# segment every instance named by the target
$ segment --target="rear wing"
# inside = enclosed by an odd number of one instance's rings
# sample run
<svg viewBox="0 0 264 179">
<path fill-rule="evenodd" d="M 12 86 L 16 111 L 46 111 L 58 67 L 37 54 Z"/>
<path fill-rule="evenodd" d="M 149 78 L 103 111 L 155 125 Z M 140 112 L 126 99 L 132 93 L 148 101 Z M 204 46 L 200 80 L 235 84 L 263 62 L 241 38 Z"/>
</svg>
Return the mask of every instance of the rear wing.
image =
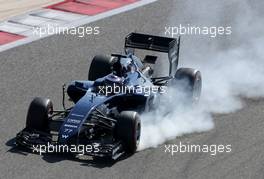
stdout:
<svg viewBox="0 0 264 179">
<path fill-rule="evenodd" d="M 169 71 L 169 75 L 171 76 L 175 75 L 177 69 L 179 56 L 180 41 L 180 37 L 178 38 L 172 38 L 156 36 L 144 34 L 135 33 L 131 33 L 126 37 L 125 42 L 125 49 L 139 49 L 155 51 L 160 52 L 168 53 L 169 60 L 170 64 Z"/>
</svg>

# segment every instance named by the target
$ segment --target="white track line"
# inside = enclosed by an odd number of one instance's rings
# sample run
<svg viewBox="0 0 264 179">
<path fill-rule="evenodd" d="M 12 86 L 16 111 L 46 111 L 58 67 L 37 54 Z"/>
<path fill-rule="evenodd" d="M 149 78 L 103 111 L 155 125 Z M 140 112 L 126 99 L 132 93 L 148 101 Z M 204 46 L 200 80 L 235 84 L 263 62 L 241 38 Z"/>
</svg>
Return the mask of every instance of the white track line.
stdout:
<svg viewBox="0 0 264 179">
<path fill-rule="evenodd" d="M 87 18 L 87 15 L 83 15 L 74 13 L 61 11 L 50 9 L 42 9 L 30 14 L 31 15 L 52 19 L 66 21 L 64 22 L 69 22 L 78 20 L 82 19 Z"/>
</svg>

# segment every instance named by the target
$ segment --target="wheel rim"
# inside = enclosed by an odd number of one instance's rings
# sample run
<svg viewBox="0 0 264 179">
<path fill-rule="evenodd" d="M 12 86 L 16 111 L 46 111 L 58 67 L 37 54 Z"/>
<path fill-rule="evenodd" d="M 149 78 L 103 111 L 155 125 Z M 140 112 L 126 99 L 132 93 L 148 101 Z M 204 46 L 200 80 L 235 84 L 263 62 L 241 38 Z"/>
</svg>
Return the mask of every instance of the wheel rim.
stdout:
<svg viewBox="0 0 264 179">
<path fill-rule="evenodd" d="M 47 111 L 48 117 L 51 117 L 53 113 L 53 106 L 50 102 L 47 107 Z"/>
<path fill-rule="evenodd" d="M 201 81 L 202 83 L 201 78 L 199 75 L 195 80 L 193 90 L 193 99 L 194 103 L 197 103 L 199 101 L 201 93 Z"/>
<path fill-rule="evenodd" d="M 136 133 L 136 137 L 137 147 L 139 145 L 141 132 L 141 126 L 139 122 L 137 125 Z"/>
</svg>

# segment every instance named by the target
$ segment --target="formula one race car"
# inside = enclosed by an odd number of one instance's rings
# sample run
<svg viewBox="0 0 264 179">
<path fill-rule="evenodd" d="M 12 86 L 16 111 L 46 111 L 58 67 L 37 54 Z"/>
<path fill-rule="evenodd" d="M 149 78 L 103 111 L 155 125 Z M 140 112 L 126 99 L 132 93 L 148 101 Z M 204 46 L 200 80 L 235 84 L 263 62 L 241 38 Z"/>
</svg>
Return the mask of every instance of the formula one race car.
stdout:
<svg viewBox="0 0 264 179">
<path fill-rule="evenodd" d="M 140 114 L 149 111 L 154 110 L 158 104 L 159 99 L 164 91 L 164 87 L 171 87 L 179 85 L 178 81 L 185 80 L 188 84 L 183 90 L 187 93 L 186 97 L 190 104 L 198 101 L 201 93 L 201 75 L 199 71 L 189 68 L 183 68 L 177 69 L 179 56 L 180 38 L 169 38 L 136 33 L 131 33 L 126 37 L 125 44 L 125 54 L 112 54 L 111 57 L 99 56 L 95 56 L 92 61 L 90 67 L 87 81 L 73 81 L 67 87 L 67 93 L 70 100 L 75 104 L 70 108 L 66 108 L 64 102 L 65 97 L 63 94 L 63 104 L 64 110 L 58 111 L 53 110 L 53 106 L 51 100 L 37 97 L 31 103 L 28 110 L 25 129 L 18 133 L 16 137 L 16 144 L 33 150 L 39 145 L 46 145 L 51 144 L 55 146 L 63 145 L 65 147 L 72 145 L 78 146 L 83 145 L 88 145 L 92 146 L 91 150 L 85 152 L 86 155 L 105 157 L 116 159 L 125 153 L 132 154 L 136 152 L 139 144 L 141 132 L 141 123 Z M 155 65 L 156 60 L 159 60 L 157 56 L 150 55 L 146 55 L 143 60 L 134 55 L 135 49 L 140 49 L 166 53 L 168 54 L 169 64 L 168 76 L 160 77 L 153 77 L 154 70 L 151 66 Z"/>
</svg>

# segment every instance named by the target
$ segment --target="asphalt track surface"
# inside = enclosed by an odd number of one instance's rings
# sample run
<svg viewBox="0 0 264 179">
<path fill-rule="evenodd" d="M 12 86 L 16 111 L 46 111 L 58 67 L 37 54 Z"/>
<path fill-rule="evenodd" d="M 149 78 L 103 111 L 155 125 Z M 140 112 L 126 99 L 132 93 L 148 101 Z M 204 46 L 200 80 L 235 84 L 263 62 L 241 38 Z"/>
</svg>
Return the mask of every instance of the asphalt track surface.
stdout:
<svg viewBox="0 0 264 179">
<path fill-rule="evenodd" d="M 26 114 L 29 103 L 34 96 L 47 96 L 53 100 L 55 107 L 59 108 L 61 101 L 61 84 L 76 79 L 86 79 L 89 64 L 92 57 L 99 53 L 109 54 L 113 52 L 121 52 L 125 35 L 132 31 L 148 32 L 154 34 L 162 31 L 175 4 L 182 1 L 162 0 L 144 7 L 98 21 L 88 25 L 100 26 L 101 36 L 90 36 L 83 38 L 79 38 L 68 35 L 53 36 L 0 53 L 0 97 L 1 101 L 0 110 L 0 178 L 84 178 L 202 178 L 264 178 L 264 154 L 263 150 L 264 144 L 264 125 L 263 121 L 264 111 L 264 99 L 246 99 L 244 108 L 234 113 L 214 116 L 216 128 L 208 132 L 194 134 L 182 136 L 168 142 L 175 145 L 180 142 L 194 142 L 202 144 L 232 144 L 232 152 L 228 154 L 221 154 L 213 156 L 207 153 L 183 153 L 172 156 L 165 152 L 164 144 L 157 148 L 141 151 L 130 157 L 122 159 L 115 163 L 99 160 L 82 160 L 74 159 L 68 156 L 47 155 L 43 156 L 19 151 L 12 147 L 13 139 L 16 133 L 24 127 Z M 185 17 L 177 17 L 180 19 Z"/>
</svg>

